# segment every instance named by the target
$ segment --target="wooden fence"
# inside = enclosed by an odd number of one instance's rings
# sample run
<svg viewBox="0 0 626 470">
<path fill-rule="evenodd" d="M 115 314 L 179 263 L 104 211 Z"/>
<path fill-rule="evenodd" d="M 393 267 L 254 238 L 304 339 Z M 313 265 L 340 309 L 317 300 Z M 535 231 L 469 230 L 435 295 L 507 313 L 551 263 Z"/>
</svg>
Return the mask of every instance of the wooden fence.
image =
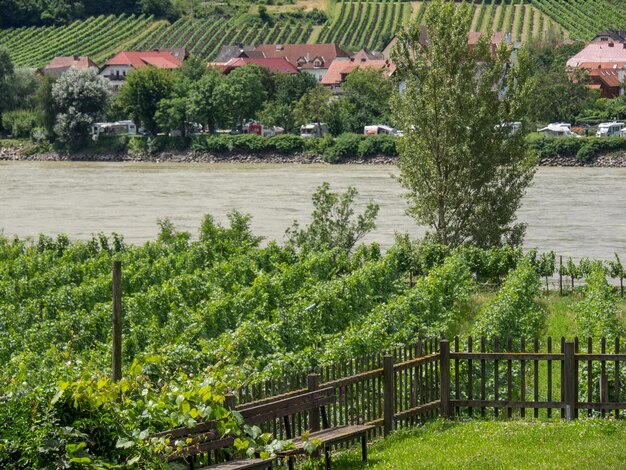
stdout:
<svg viewBox="0 0 626 470">
<path fill-rule="evenodd" d="M 309 390 L 331 386 L 336 389 L 336 401 L 327 409 L 331 426 L 368 423 L 376 426 L 370 438 L 438 416 L 451 417 L 455 415 L 480 416 L 511 416 L 557 417 L 575 419 L 579 413 L 620 416 L 620 410 L 626 409 L 626 391 L 621 388 L 622 373 L 626 375 L 626 354 L 621 354 L 619 339 L 610 344 L 603 338 L 599 343 L 599 352 L 593 352 L 593 342 L 589 339 L 582 344 L 578 339 L 569 343 L 563 338 L 553 343 L 552 339 L 513 342 L 509 339 L 501 345 L 496 341 L 469 338 L 462 343 L 458 337 L 451 343 L 447 340 L 421 339 L 417 343 L 382 354 L 367 355 L 356 359 L 314 369 L 308 373 L 296 373 L 281 379 L 244 387 L 228 398 L 233 407 L 240 410 L 280 397 L 286 397 Z M 312 427 L 308 413 L 293 415 L 290 425 L 296 436 Z M 280 439 L 285 437 L 284 423 L 279 420 L 264 425 L 264 431 L 271 432 Z"/>
</svg>

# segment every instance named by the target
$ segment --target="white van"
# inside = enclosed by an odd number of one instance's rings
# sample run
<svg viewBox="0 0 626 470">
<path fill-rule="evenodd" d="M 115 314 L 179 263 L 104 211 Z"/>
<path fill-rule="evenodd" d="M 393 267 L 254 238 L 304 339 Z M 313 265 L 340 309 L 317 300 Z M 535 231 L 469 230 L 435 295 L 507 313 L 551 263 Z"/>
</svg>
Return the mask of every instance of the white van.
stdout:
<svg viewBox="0 0 626 470">
<path fill-rule="evenodd" d="M 329 133 L 328 126 L 326 123 L 308 123 L 300 126 L 300 136 L 303 138 L 319 138 L 323 137 Z"/>
<path fill-rule="evenodd" d="M 608 122 L 604 123 L 600 123 L 598 126 L 598 129 L 596 133 L 596 137 L 608 137 L 619 136 L 621 131 L 625 126 L 625 124 L 621 122 Z"/>
</svg>

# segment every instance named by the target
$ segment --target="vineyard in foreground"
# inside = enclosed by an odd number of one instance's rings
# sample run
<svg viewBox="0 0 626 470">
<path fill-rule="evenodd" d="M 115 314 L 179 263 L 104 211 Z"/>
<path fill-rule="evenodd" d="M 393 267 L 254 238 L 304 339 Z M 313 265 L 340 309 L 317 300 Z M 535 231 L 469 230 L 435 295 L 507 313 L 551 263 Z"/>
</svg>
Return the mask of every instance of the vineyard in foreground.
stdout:
<svg viewBox="0 0 626 470">
<path fill-rule="evenodd" d="M 342 0 L 330 4 L 328 22 L 315 28 L 308 19 L 295 17 L 264 22 L 251 13 L 245 12 L 231 16 L 215 15 L 202 19 L 183 17 L 172 24 L 143 16 L 100 16 L 62 26 L 19 28 L 0 31 L 0 47 L 7 47 L 16 66 L 33 67 L 42 66 L 55 56 L 70 55 L 88 55 L 100 64 L 119 51 L 126 49 L 185 47 L 194 55 L 206 60 L 213 60 L 223 44 L 239 44 L 335 42 L 348 49 L 367 47 L 373 50 L 381 50 L 388 46 L 395 33 L 412 19 L 421 21 L 428 5 L 426 1 L 406 2 L 398 0 Z M 474 0 L 473 5 L 472 31 L 502 31 L 511 33 L 512 39 L 524 41 L 533 36 L 540 36 L 551 29 L 575 39 L 589 39 L 598 32 L 609 27 L 626 28 L 626 6 L 614 0 L 514 0 L 507 2 L 496 0 Z"/>
<path fill-rule="evenodd" d="M 141 246 L 127 246 L 119 236 L 96 235 L 90 240 L 73 242 L 64 236 L 22 240 L 0 236 L 0 404 L 0 468 L 56 468 L 87 458 L 127 468 L 154 457 L 142 447 L 149 433 L 212 418 L 221 410 L 224 390 L 281 376 L 286 372 L 305 370 L 411 343 L 419 334 L 447 336 L 466 332 L 496 338 L 506 335 L 532 337 L 543 333 L 547 314 L 540 302 L 540 276 L 550 276 L 555 270 L 555 256 L 505 247 L 486 251 L 470 247 L 453 251 L 443 246 L 414 243 L 403 237 L 384 255 L 376 244 L 359 246 L 353 250 L 334 220 L 326 229 L 292 228 L 285 244 L 271 242 L 264 246 L 250 230 L 248 217 L 231 212 L 228 226 L 217 225 L 209 215 L 202 222 L 197 241 L 187 232 L 177 232 L 168 220 L 161 221 L 158 238 Z M 574 296 L 576 334 L 599 336 L 621 332 L 617 298 L 605 280 L 605 265 L 587 261 L 578 266 L 587 284 L 583 295 Z M 111 385 L 111 261 L 122 262 L 123 382 Z M 624 270 L 617 258 L 610 275 L 624 278 Z M 475 298 L 487 284 L 488 300 Z"/>
</svg>

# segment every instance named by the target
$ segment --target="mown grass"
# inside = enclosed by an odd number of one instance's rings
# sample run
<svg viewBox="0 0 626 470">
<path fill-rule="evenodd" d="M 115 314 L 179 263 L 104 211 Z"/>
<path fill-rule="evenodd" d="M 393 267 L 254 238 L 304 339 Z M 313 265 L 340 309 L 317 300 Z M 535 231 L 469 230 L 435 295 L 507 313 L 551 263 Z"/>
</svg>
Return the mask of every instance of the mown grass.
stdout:
<svg viewBox="0 0 626 470">
<path fill-rule="evenodd" d="M 333 469 L 417 469 L 426 468 L 449 469 L 546 469 L 551 468 L 586 469 L 610 469 L 626 468 L 626 422 L 604 419 L 582 419 L 574 422 L 556 421 L 477 421 L 453 422 L 435 421 L 409 431 L 400 431 L 383 441 L 370 445 L 368 464 L 360 463 L 360 452 L 355 449 L 338 455 L 333 460 Z"/>
</svg>

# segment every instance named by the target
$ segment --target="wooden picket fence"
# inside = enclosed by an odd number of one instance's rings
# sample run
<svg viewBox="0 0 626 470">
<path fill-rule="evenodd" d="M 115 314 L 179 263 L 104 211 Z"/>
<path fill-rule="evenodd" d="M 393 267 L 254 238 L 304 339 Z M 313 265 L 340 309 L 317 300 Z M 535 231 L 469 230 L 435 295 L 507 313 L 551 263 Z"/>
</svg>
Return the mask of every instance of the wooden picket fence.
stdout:
<svg viewBox="0 0 626 470">
<path fill-rule="evenodd" d="M 412 426 L 438 416 L 527 416 L 527 411 L 535 417 L 561 417 L 574 420 L 582 409 L 588 415 L 597 414 L 603 416 L 611 413 L 620 418 L 620 410 L 626 410 L 626 391 L 621 388 L 621 374 L 626 374 L 626 354 L 620 353 L 620 340 L 609 343 L 604 338 L 599 341 L 599 352 L 594 352 L 592 339 L 567 341 L 563 338 L 554 342 L 549 338 L 541 343 L 537 338 L 527 343 L 523 338 L 514 343 L 510 338 L 504 342 L 467 339 L 462 342 L 458 337 L 453 340 L 421 339 L 416 343 L 381 354 L 366 355 L 352 360 L 316 368 L 308 372 L 296 373 L 278 379 L 243 387 L 228 397 L 228 403 L 240 410 L 265 402 L 328 386 L 336 388 L 336 401 L 327 409 L 331 426 L 366 423 L 376 425 L 369 438 L 387 434 L 396 428 Z M 293 415 L 290 425 L 296 437 L 312 427 L 307 413 Z M 266 424 L 263 429 L 281 439 L 285 436 L 284 424 L 280 419 Z"/>
</svg>

